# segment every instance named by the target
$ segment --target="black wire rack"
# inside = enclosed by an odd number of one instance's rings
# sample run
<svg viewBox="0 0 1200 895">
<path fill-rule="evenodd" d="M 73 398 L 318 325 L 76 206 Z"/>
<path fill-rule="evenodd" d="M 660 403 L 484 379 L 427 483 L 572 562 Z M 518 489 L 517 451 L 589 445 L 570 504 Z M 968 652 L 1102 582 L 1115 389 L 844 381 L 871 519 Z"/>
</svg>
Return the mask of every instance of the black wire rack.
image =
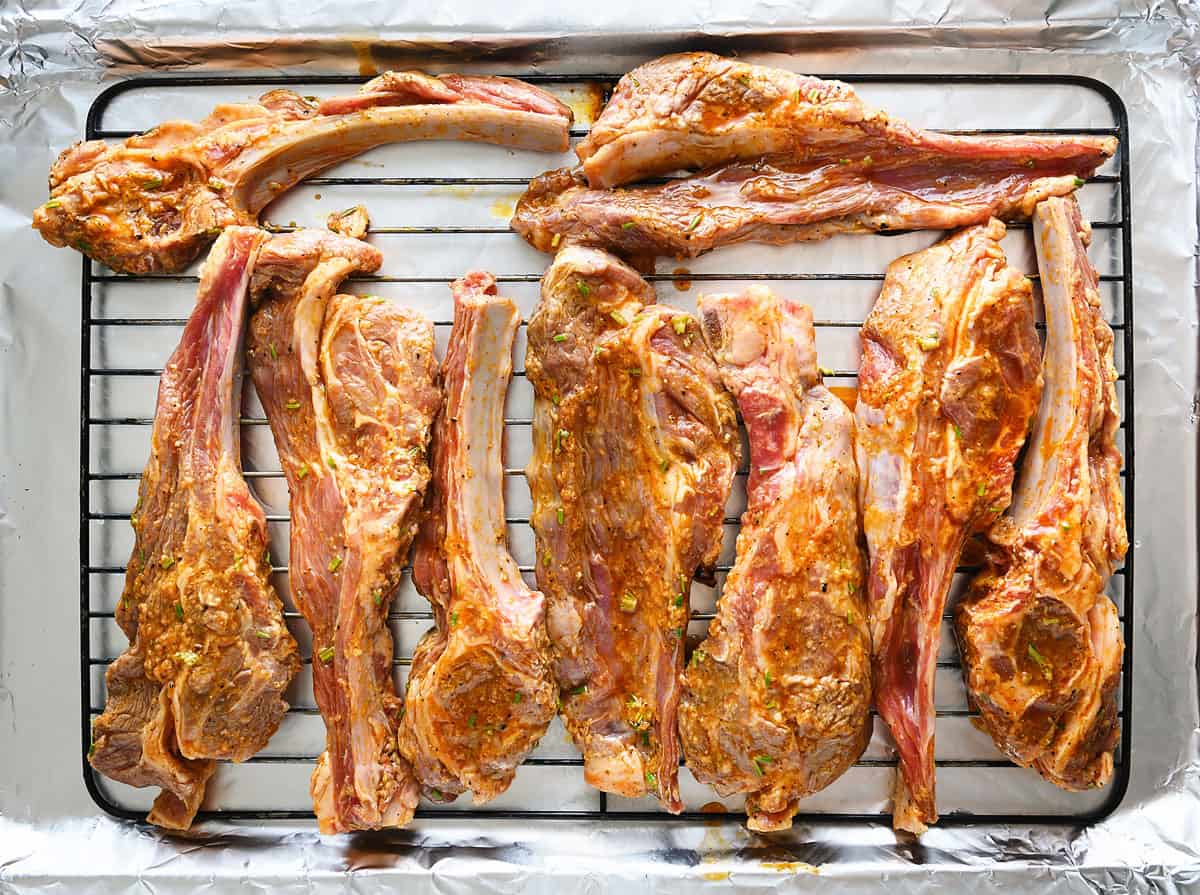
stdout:
<svg viewBox="0 0 1200 895">
<path fill-rule="evenodd" d="M 117 426 L 142 426 L 147 444 L 152 417 L 94 416 L 93 390 L 105 377 L 135 377 L 156 383 L 161 369 L 92 365 L 97 332 L 109 327 L 183 325 L 183 318 L 93 316 L 97 285 L 151 279 L 103 271 L 84 257 L 81 278 L 80 555 L 81 729 L 82 765 L 86 787 L 97 805 L 114 816 L 142 822 L 146 814 L 115 796 L 87 763 L 92 721 L 103 709 L 99 675 L 116 655 L 96 655 L 93 642 L 96 625 L 112 624 L 113 613 L 93 606 L 93 576 L 124 574 L 124 565 L 92 562 L 92 524 L 128 520 L 128 513 L 93 511 L 93 489 L 107 482 L 137 482 L 141 474 L 106 468 L 102 443 L 98 461 L 92 452 Z M 1090 134 L 1115 136 L 1119 142 L 1117 172 L 1093 176 L 1088 184 L 1108 184 L 1114 216 L 1091 223 L 1095 231 L 1115 231 L 1114 251 L 1119 254 L 1120 272 L 1100 275 L 1114 292 L 1121 319 L 1111 321 L 1123 367 L 1117 387 L 1123 391 L 1124 478 L 1129 541 L 1134 544 L 1134 431 L 1130 410 L 1134 405 L 1133 320 L 1128 117 L 1120 97 L 1105 84 L 1085 77 L 1048 75 L 879 75 L 832 76 L 853 84 L 1011 87 L 1059 85 L 1095 92 L 1108 104 L 1114 124 L 1110 127 L 971 130 L 958 133 Z M 1122 619 L 1125 647 L 1121 689 L 1122 732 L 1114 779 L 1104 803 L 1083 812 L 1035 813 L 971 813 L 956 810 L 942 816 L 939 824 L 1088 824 L 1112 813 L 1125 795 L 1130 775 L 1134 592 L 1132 551 L 1117 574 L 1123 590 Z M 366 79 L 358 76 L 241 76 L 179 77 L 141 77 L 114 84 L 99 95 L 87 114 L 86 139 L 123 139 L 134 132 L 105 129 L 100 125 L 112 102 L 126 92 L 153 87 L 204 88 L 358 85 Z M 417 817 L 598 820 L 713 821 L 714 814 L 691 810 L 678 816 L 652 810 L 615 810 L 604 793 L 596 793 L 594 810 L 528 810 L 521 808 L 451 809 L 421 805 Z M 524 187 L 526 177 L 328 176 L 306 180 L 308 186 Z M 883 273 L 682 273 L 649 275 L 651 281 L 809 280 L 882 282 Z M 311 820 L 312 812 L 265 805 L 251 809 L 200 811 L 198 820 Z M 592 84 L 607 93 L 620 75 L 540 75 L 517 72 L 515 76 L 541 85 Z M 873 811 L 811 811 L 798 814 L 796 820 L 889 823 L 889 815 Z M 429 227 L 372 226 L 371 233 L 506 233 L 505 226 L 451 226 Z M 997 756 L 937 761 L 938 768 L 1010 768 Z M 272 755 L 251 757 L 251 764 L 313 764 L 314 754 Z M 531 767 L 582 767 L 579 757 L 530 757 Z M 373 277 L 364 280 L 388 283 L 446 283 L 445 277 Z M 429 611 L 392 609 L 390 619 L 404 621 L 432 620 Z M 536 283 L 541 274 L 497 275 L 500 283 Z M 818 327 L 856 329 L 862 320 L 817 320 Z M 971 718 L 973 711 L 965 707 L 939 708 L 938 717 Z M 283 476 L 276 470 L 246 469 L 249 482 Z M 894 758 L 861 760 L 860 766 L 895 767 Z M 158 281 L 195 281 L 195 275 L 156 275 Z M 856 369 L 833 370 L 835 378 L 856 379 Z M 243 426 L 265 425 L 262 418 L 242 418 Z M 289 605 L 287 615 L 293 626 L 303 623 Z M 528 416 L 506 420 L 507 425 L 528 425 Z M 696 612 L 692 621 L 707 621 L 713 614 Z M 958 661 L 939 661 L 939 668 L 958 668 Z M 268 515 L 268 522 L 287 522 L 286 515 Z M 509 516 L 508 523 L 526 524 L 525 517 Z M 293 708 L 291 712 L 317 714 L 314 708 Z M 521 469 L 509 468 L 505 476 L 523 476 Z M 585 135 L 587 128 L 574 128 L 572 137 Z M 287 566 L 275 566 L 273 572 L 285 576 Z M 397 657 L 396 666 L 408 665 L 408 657 Z M 887 238 L 883 234 L 855 239 Z"/>
</svg>

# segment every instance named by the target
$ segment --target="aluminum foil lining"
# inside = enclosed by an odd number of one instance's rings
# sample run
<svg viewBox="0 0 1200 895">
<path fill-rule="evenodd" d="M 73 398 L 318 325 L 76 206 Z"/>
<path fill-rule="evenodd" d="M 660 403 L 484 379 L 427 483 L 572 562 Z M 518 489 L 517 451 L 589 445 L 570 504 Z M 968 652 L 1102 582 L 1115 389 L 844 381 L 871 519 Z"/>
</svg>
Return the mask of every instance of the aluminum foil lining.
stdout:
<svg viewBox="0 0 1200 895">
<path fill-rule="evenodd" d="M 0 466 L 0 891 L 67 885 L 73 891 L 223 889 L 250 883 L 285 891 L 343 888 L 351 875 L 355 890 L 589 892 L 625 887 L 670 892 L 709 887 L 761 889 L 835 885 L 850 892 L 883 882 L 904 891 L 946 884 L 1018 891 L 1057 885 L 1107 891 L 1175 891 L 1200 883 L 1200 712 L 1197 677 L 1197 76 L 1200 71 L 1200 17 L 1194 5 L 1124 5 L 1115 16 L 1108 4 L 904 4 L 866 3 L 849 13 L 833 2 L 815 2 L 802 9 L 767 3 L 631 4 L 581 10 L 416 4 L 403 8 L 345 0 L 293 9 L 271 4 L 80 3 L 0 12 Z M 85 116 L 96 94 L 115 78 L 152 71 L 371 72 L 403 64 L 443 70 L 575 72 L 622 71 L 655 54 L 701 47 L 778 61 L 813 72 L 1069 73 L 1097 78 L 1117 90 L 1129 110 L 1132 160 L 1137 492 L 1134 706 L 1129 790 L 1115 813 L 1093 825 L 936 827 L 916 843 L 881 825 L 812 823 L 772 836 L 750 835 L 733 816 L 694 824 L 606 821 L 425 820 L 396 833 L 320 838 L 313 824 L 204 824 L 187 836 L 172 836 L 99 813 L 82 786 L 79 725 L 78 564 L 79 258 L 46 245 L 29 227 L 29 213 L 45 196 L 45 174 L 56 153 L 82 136 Z M 177 114 L 166 96 L 135 113 L 150 123 Z M 1024 115 L 1033 96 L 991 95 Z M 452 261 L 434 256 L 424 262 L 440 271 Z M 1071 116 L 1071 109 L 1040 108 L 1038 114 Z"/>
</svg>

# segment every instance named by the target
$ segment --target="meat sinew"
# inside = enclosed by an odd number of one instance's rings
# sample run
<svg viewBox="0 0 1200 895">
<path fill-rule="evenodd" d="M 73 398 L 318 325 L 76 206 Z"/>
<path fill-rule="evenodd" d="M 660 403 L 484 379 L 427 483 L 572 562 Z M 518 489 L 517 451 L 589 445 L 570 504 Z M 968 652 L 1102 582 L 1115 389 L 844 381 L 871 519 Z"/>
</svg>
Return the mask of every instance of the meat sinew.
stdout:
<svg viewBox="0 0 1200 895">
<path fill-rule="evenodd" d="M 567 729 L 584 754 L 585 779 L 599 789 L 629 797 L 655 793 L 668 810 L 679 812 L 677 716 L 692 575 L 715 565 L 721 541 L 723 513 L 740 452 L 735 412 L 692 316 L 654 304 L 654 290 L 631 269 L 603 251 L 570 246 L 559 253 L 542 280 L 541 301 L 528 326 L 527 374 L 534 388 L 533 455 L 527 471 L 533 499 L 531 522 L 537 538 L 537 578 L 547 600 L 547 624 Z"/>
<path fill-rule="evenodd" d="M 882 292 L 862 328 L 863 355 L 856 412 L 861 503 L 870 557 L 868 599 L 874 656 L 875 704 L 895 739 L 900 763 L 895 789 L 894 825 L 918 833 L 937 819 L 934 788 L 934 675 L 941 620 L 947 595 L 966 536 L 990 525 L 1009 504 L 1015 460 L 1040 400 L 1042 384 L 1031 283 L 1008 265 L 998 241 L 1004 234 L 1003 224 L 996 221 L 960 232 L 933 247 L 898 259 L 889 266 Z"/>
<path fill-rule="evenodd" d="M 419 797 L 410 765 L 398 751 L 396 733 L 404 707 L 392 681 L 393 643 L 386 619 L 430 475 L 425 456 L 430 427 L 439 406 L 432 324 L 420 315 L 379 298 L 333 294 L 351 272 L 374 272 L 382 261 L 378 251 L 358 240 L 322 231 L 304 230 L 270 239 L 260 253 L 251 289 L 258 306 L 251 323 L 250 364 L 288 483 L 292 521 L 289 566 L 293 599 L 313 630 L 312 670 L 316 699 L 326 724 L 327 745 L 312 776 L 311 791 L 322 832 L 400 826 L 410 819 Z"/>
<path fill-rule="evenodd" d="M 34 227 L 53 245 L 70 246 L 120 272 L 181 271 L 224 226 L 255 224 L 262 208 L 301 180 L 382 144 L 431 139 L 469 140 L 542 151 L 565 151 L 573 113 L 545 91 L 512 79 L 450 75 L 432 77 L 416 72 L 388 72 L 366 84 L 357 95 L 316 101 L 282 89 L 264 94 L 256 104 L 221 104 L 202 122 L 169 121 L 112 147 L 100 140 L 77 144 L 62 153 L 49 174 L 51 199 L 34 212 Z"/>
<path fill-rule="evenodd" d="M 512 300 L 498 296 L 493 276 L 476 271 L 453 284 L 455 316 L 442 371 L 445 405 L 435 424 L 433 440 L 433 482 L 426 502 L 428 510 L 414 549 L 413 581 L 434 607 L 436 626 L 422 639 L 413 656 L 399 747 L 412 763 L 419 782 L 435 800 L 448 800 L 469 788 L 478 804 L 494 798 L 509 786 L 520 763 L 540 739 L 555 714 L 557 691 L 550 664 L 542 594 L 528 588 L 507 549 L 502 451 L 505 397 L 512 370 L 512 344 L 521 318 Z"/>
<path fill-rule="evenodd" d="M 141 479 L 138 502 L 131 519 L 137 537 L 115 618 L 130 640 L 130 648 L 109 667 L 106 677 L 108 698 L 105 711 L 94 721 L 91 765 L 106 776 L 131 785 L 161 787 L 148 820 L 161 826 L 186 830 L 194 818 L 217 759 L 245 760 L 263 747 L 279 725 L 287 706 L 281 695 L 301 666 L 296 644 L 284 623 L 281 604 L 269 581 L 270 565 L 265 517 L 242 477 L 238 433 L 240 389 L 236 389 L 250 273 L 264 234 L 254 228 L 232 228 L 217 241 L 202 270 L 195 308 L 160 380 L 149 460 Z"/>
<path fill-rule="evenodd" d="M 859 543 L 859 520 L 853 415 L 820 383 L 810 308 L 777 298 L 767 289 L 753 288 L 739 295 L 701 297 L 703 330 L 726 385 L 738 400 L 751 447 L 748 501 L 737 546 L 737 560 L 727 579 L 705 642 L 695 650 L 685 676 L 679 724 L 688 768 L 723 795 L 747 792 L 748 827 L 759 831 L 788 828 L 802 798 L 827 786 L 859 758 L 870 737 L 871 657 L 863 595 L 864 559 Z"/>
<path fill-rule="evenodd" d="M 1128 549 L 1116 435 L 1119 424 L 1112 331 L 1101 314 L 1097 275 L 1085 254 L 1090 232 L 1073 200 L 1053 199 L 1039 205 L 1033 220 L 1047 323 L 1045 393 L 1015 493 L 1011 514 L 999 520 L 988 534 L 993 546 L 984 569 L 957 610 L 957 625 L 968 689 L 983 724 L 1003 753 L 1064 789 L 1077 790 L 1104 785 L 1111 779 L 1119 726 L 1116 698 L 1124 643 L 1115 606 L 1103 590 Z"/>
<path fill-rule="evenodd" d="M 580 170 L 558 169 L 535 179 L 518 205 L 511 225 L 535 247 L 550 252 L 564 241 L 602 245 L 623 254 L 691 257 L 721 245 L 750 241 L 780 244 L 827 237 L 836 233 L 913 229 L 948 229 L 986 222 L 991 217 L 1026 218 L 1041 198 L 1071 193 L 1115 151 L 1115 138 L 1028 136 L 959 136 L 915 129 L 863 104 L 849 86 L 699 52 L 656 59 L 626 75 L 578 151 L 583 164 Z M 602 188 L 692 167 L 705 169 L 702 174 L 661 185 L 615 190 Z"/>
</svg>

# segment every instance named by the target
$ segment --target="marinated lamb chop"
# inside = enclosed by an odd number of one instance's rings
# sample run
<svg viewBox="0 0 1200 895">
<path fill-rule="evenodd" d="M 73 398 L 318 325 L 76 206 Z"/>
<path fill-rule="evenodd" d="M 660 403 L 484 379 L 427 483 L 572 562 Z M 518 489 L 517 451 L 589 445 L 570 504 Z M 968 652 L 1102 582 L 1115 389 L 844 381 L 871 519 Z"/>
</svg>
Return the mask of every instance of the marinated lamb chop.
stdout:
<svg viewBox="0 0 1200 895">
<path fill-rule="evenodd" d="M 1041 396 L 1040 356 L 1030 282 L 1007 263 L 999 242 L 1005 230 L 999 221 L 961 231 L 933 247 L 898 259 L 889 266 L 882 292 L 861 330 L 863 353 L 856 410 L 861 503 L 870 558 L 868 600 L 874 657 L 875 704 L 894 738 L 900 761 L 894 796 L 894 826 L 918 833 L 937 818 L 934 787 L 934 679 L 940 623 L 947 594 L 966 537 L 992 524 L 1010 502 L 1014 465 Z"/>
<path fill-rule="evenodd" d="M 692 257 L 722 245 L 751 241 L 778 244 L 823 238 L 839 233 L 954 228 L 987 222 L 991 218 L 1026 219 L 1041 198 L 1071 193 L 1116 151 L 1114 138 L 1030 136 L 959 136 L 916 129 L 864 104 L 847 85 L 697 52 L 655 59 L 625 76 L 587 137 L 577 148 L 583 168 L 554 170 L 535 179 L 518 204 L 511 226 L 536 248 L 552 252 L 565 241 L 604 246 L 623 255 Z M 704 169 L 699 175 L 654 186 L 612 190 L 613 186 L 683 169 Z"/>
<path fill-rule="evenodd" d="M 670 812 L 682 810 L 677 778 L 680 755 L 677 720 L 692 575 L 713 568 L 720 548 L 724 508 L 740 452 L 734 409 L 704 344 L 695 318 L 655 304 L 654 290 L 631 269 L 603 251 L 570 246 L 559 253 L 542 280 L 541 302 L 528 327 L 527 375 L 534 388 L 533 455 L 527 470 L 533 501 L 531 523 L 537 539 L 537 577 L 547 601 L 547 623 L 566 728 L 584 755 L 585 780 L 599 789 L 631 798 L 653 793 Z"/>
<path fill-rule="evenodd" d="M 694 651 L 685 675 L 679 725 L 687 764 L 697 778 L 722 794 L 745 793 L 749 828 L 766 831 L 788 828 L 803 797 L 826 787 L 858 759 L 870 737 L 871 653 L 863 595 L 864 559 L 859 543 L 858 476 L 855 462 L 853 415 L 821 382 L 818 372 L 810 308 L 777 298 L 767 289 L 753 288 L 741 294 L 700 298 L 704 334 L 726 385 L 737 398 L 748 433 L 751 456 L 747 506 L 737 544 L 737 560 L 726 581 L 706 641 Z"/>
<path fill-rule="evenodd" d="M 436 623 L 414 651 L 400 735 L 400 750 L 413 764 L 419 782 L 435 800 L 447 801 L 469 788 L 480 805 L 508 788 L 520 763 L 541 738 L 555 714 L 557 691 L 550 663 L 542 594 L 527 587 L 508 549 L 504 510 L 502 449 L 505 398 L 512 369 L 512 345 L 521 317 L 512 301 L 498 296 L 493 275 L 476 271 L 453 284 L 455 318 L 442 371 L 445 405 L 435 424 L 433 440 L 433 483 L 427 498 L 427 514 L 414 548 L 412 579 L 434 608 Z"/>
<path fill-rule="evenodd" d="M 322 231 L 304 230 L 270 239 L 261 250 L 251 287 L 258 308 L 251 322 L 250 364 L 288 484 L 292 519 L 289 567 L 293 599 L 313 631 L 313 690 L 326 725 L 327 745 L 312 776 L 311 793 L 322 833 L 401 826 L 413 816 L 419 792 L 410 764 L 398 751 L 396 734 L 404 707 L 392 681 L 393 643 L 386 616 L 414 531 L 429 473 L 425 455 L 430 427 L 439 406 L 432 324 L 420 315 L 379 298 L 334 294 L 342 280 L 353 272 L 375 272 L 382 261 L 379 251 L 358 240 Z"/>
<path fill-rule="evenodd" d="M 992 548 L 984 569 L 955 615 L 967 686 L 983 727 L 1006 755 L 1064 789 L 1079 790 L 1106 785 L 1113 774 L 1113 756 L 1120 730 L 1116 701 L 1124 644 L 1116 609 L 1104 589 L 1128 549 L 1120 473 L 1122 460 L 1115 441 L 1119 424 L 1112 331 L 1101 315 L 1097 276 L 1085 254 L 1091 232 L 1074 201 L 1054 198 L 1037 207 L 1034 228 L 1047 322 L 1046 354 L 1043 367 L 1046 388 L 1009 515 L 997 521 L 989 533 Z"/>
<path fill-rule="evenodd" d="M 621 79 L 603 111 L 576 150 L 590 185 L 601 189 L 681 170 L 706 168 L 737 161 L 753 161 L 765 156 L 833 160 L 860 171 L 873 169 L 872 162 L 888 171 L 899 163 L 940 164 L 1000 162 L 997 171 L 1035 170 L 1035 180 L 1059 169 L 1084 176 L 1116 151 L 1116 138 L 954 135 L 917 129 L 863 103 L 849 85 L 700 52 L 667 55 L 634 69 Z M 912 183 L 932 191 L 947 186 L 932 179 Z M 940 171 L 952 183 L 957 172 L 951 169 Z"/>
<path fill-rule="evenodd" d="M 301 667 L 297 647 L 284 622 L 281 602 L 271 585 L 266 522 L 263 511 L 251 495 L 241 472 L 238 427 L 240 357 L 250 274 L 264 234 L 255 228 L 232 228 L 218 240 L 203 267 L 195 308 L 161 377 L 151 441 L 151 455 L 141 479 L 137 506 L 131 518 L 136 540 L 115 618 L 131 642 L 127 651 L 108 667 L 106 710 L 94 721 L 91 765 L 104 775 L 129 785 L 161 787 L 148 820 L 165 828 L 184 829 L 190 827 L 218 758 L 243 761 L 264 747 L 288 709 L 282 694 Z"/>
<path fill-rule="evenodd" d="M 221 104 L 203 122 L 169 121 L 112 147 L 100 139 L 78 144 L 63 152 L 49 173 L 51 199 L 34 212 L 34 227 L 54 246 L 71 246 L 118 271 L 136 273 L 181 271 L 226 225 L 254 225 L 264 207 L 303 179 L 383 144 L 421 140 L 467 140 L 542 151 L 567 150 L 572 112 L 548 93 L 519 81 L 504 78 L 451 75 L 432 77 L 416 72 L 388 72 L 365 84 L 357 95 L 316 101 L 285 90 L 270 90 L 255 104 Z"/>
</svg>

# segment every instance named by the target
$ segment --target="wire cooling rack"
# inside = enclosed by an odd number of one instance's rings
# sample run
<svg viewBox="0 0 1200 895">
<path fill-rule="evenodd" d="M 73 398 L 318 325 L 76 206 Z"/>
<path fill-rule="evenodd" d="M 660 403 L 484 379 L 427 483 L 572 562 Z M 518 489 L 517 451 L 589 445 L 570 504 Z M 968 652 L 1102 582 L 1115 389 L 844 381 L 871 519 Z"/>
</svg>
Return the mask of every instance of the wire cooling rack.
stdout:
<svg viewBox="0 0 1200 895">
<path fill-rule="evenodd" d="M 127 645 L 113 617 L 133 539 L 128 522 L 148 448 L 158 377 L 192 306 L 196 274 L 138 277 L 114 273 L 85 259 L 82 266 L 80 478 L 81 741 L 85 784 L 99 807 L 118 817 L 143 820 L 155 791 L 133 789 L 98 776 L 86 762 L 92 719 L 104 708 L 104 669 Z M 276 228 L 320 224 L 327 212 L 361 202 L 372 211 L 372 239 L 386 254 L 381 274 L 348 281 L 346 290 L 381 294 L 420 308 L 433 320 L 442 347 L 453 315 L 447 283 L 473 266 L 490 269 L 528 317 L 547 258 L 528 248 L 506 226 L 513 203 L 531 176 L 574 159 L 462 144 L 413 144 L 380 149 L 299 185 L 263 215 Z M 1116 334 L 1129 538 L 1134 536 L 1132 288 L 1128 122 L 1122 101 L 1106 84 L 1080 77 L 1025 75 L 831 75 L 851 83 L 870 101 L 916 123 L 962 133 L 1084 133 L 1117 136 L 1119 154 L 1079 191 L 1084 214 L 1093 221 L 1092 259 L 1099 269 L 1104 309 Z M 892 258 L 935 242 L 938 233 L 862 235 L 788 247 L 732 247 L 679 266 L 666 260 L 651 277 L 661 301 L 692 309 L 696 291 L 733 291 L 748 281 L 768 281 L 782 294 L 813 305 L 820 359 L 836 392 L 851 399 L 857 371 L 857 332 Z M 1121 616 L 1126 645 L 1120 698 L 1122 732 L 1113 784 L 1094 793 L 1066 794 L 1007 762 L 972 722 L 946 612 L 937 671 L 937 761 L 941 823 L 1086 823 L 1112 812 L 1125 793 L 1130 767 L 1133 553 L 1109 586 Z M 599 793 L 583 784 L 580 759 L 556 720 L 507 793 L 485 807 L 421 805 L 417 817 L 695 820 L 741 809 L 740 799 L 722 799 L 681 771 L 685 813 L 673 818 L 649 799 L 629 800 Z M 310 819 L 308 776 L 325 739 L 307 665 L 287 695 L 292 707 L 269 747 L 241 765 L 220 764 L 199 819 Z M 199 119 L 219 101 L 246 101 L 275 86 L 324 95 L 352 90 L 364 77 L 139 77 L 101 92 L 88 113 L 86 138 L 121 139 L 172 116 Z M 273 556 L 284 558 L 273 570 L 290 626 L 308 657 L 312 644 L 287 590 L 287 492 L 260 405 L 246 385 L 242 421 L 243 463 L 249 483 L 267 508 Z M 884 725 L 879 721 L 864 758 L 828 789 L 806 800 L 798 819 L 885 822 L 895 757 Z M 506 507 L 512 553 L 532 582 L 533 548 L 523 467 L 528 457 L 531 391 L 524 377 L 522 328 L 506 417 Z M 537 75 L 514 73 L 563 97 L 578 113 L 572 143 L 580 138 L 619 75 Z M 413 647 L 432 617 L 406 575 L 388 618 L 396 640 L 396 681 L 402 687 Z M 701 639 L 729 565 L 746 483 L 742 469 L 730 502 L 716 588 L 694 585 L 689 640 Z M 1011 262 L 1037 278 L 1028 225 L 1013 224 L 1005 244 Z M 963 567 L 951 596 L 952 604 L 971 570 Z"/>
</svg>

